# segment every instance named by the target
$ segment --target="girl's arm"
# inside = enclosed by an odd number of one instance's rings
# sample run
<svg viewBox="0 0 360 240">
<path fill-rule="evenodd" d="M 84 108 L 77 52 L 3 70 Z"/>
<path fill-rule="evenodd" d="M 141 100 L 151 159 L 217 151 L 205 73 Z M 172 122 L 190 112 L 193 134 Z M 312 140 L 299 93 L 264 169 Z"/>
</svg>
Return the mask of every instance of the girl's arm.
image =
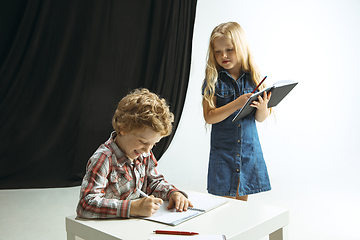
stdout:
<svg viewBox="0 0 360 240">
<path fill-rule="evenodd" d="M 210 108 L 210 106 L 207 100 L 203 99 L 203 113 L 205 121 L 209 124 L 214 124 L 222 121 L 228 117 L 237 110 L 243 107 L 247 100 L 251 97 L 252 93 L 247 93 L 238 97 L 238 98 L 231 102 L 221 107 L 217 108 Z M 217 99 L 215 95 L 213 98 L 214 105 L 216 105 L 216 103 Z"/>
<path fill-rule="evenodd" d="M 262 98 L 259 94 L 258 99 L 260 101 L 254 101 L 250 106 L 257 108 L 255 115 L 255 119 L 259 122 L 261 122 L 265 120 L 269 115 L 268 103 L 270 99 L 271 96 L 271 92 L 267 94 L 266 91 L 265 91 Z"/>
</svg>

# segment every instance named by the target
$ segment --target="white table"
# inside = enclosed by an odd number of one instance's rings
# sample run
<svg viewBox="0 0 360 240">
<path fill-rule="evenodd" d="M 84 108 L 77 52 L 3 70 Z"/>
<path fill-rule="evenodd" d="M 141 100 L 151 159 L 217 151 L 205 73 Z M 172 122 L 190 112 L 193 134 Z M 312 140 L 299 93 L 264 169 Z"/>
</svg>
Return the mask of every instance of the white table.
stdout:
<svg viewBox="0 0 360 240">
<path fill-rule="evenodd" d="M 163 224 L 141 219 L 98 219 L 94 220 L 77 218 L 75 215 L 66 217 L 67 240 L 75 240 L 75 235 L 86 240 L 114 240 L 118 239 L 129 240 L 146 240 L 155 235 L 153 231 L 158 229 L 181 230 L 197 232 L 202 235 L 217 235 L 224 234 L 228 240 L 258 240 L 269 235 L 269 240 L 288 240 L 288 235 L 287 226 L 289 222 L 289 211 L 285 209 L 269 206 L 255 204 L 238 200 L 229 199 L 228 203 L 206 213 L 178 225 L 174 227 Z M 164 235 L 156 235 L 159 236 L 166 236 Z"/>
</svg>

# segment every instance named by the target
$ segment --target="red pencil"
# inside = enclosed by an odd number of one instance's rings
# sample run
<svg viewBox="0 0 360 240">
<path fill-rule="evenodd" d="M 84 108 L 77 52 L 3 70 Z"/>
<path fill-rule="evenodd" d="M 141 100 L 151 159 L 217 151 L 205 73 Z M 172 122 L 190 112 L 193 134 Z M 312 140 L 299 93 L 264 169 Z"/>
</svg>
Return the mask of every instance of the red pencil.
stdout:
<svg viewBox="0 0 360 240">
<path fill-rule="evenodd" d="M 162 230 L 155 230 L 154 233 L 159 234 L 165 234 L 180 235 L 196 235 L 199 233 L 194 232 L 182 231 L 178 231 Z"/>
<path fill-rule="evenodd" d="M 258 88 L 264 81 L 267 77 L 266 75 L 264 78 L 256 87 L 252 92 L 252 93 L 256 93 L 255 92 Z"/>
</svg>

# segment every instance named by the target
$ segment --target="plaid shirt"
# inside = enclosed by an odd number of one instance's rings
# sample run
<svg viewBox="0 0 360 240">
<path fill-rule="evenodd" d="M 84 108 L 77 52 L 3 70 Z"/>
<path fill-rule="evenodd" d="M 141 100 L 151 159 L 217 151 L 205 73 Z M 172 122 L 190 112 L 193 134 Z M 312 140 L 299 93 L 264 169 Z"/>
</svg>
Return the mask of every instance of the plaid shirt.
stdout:
<svg viewBox="0 0 360 240">
<path fill-rule="evenodd" d="M 80 193 L 80 199 L 77 208 L 77 216 L 85 218 L 113 218 L 117 217 L 126 218 L 130 218 L 130 210 L 131 200 L 137 199 L 141 196 L 136 189 L 140 189 L 149 195 L 153 195 L 164 200 L 168 200 L 171 193 L 179 190 L 172 185 L 166 182 L 163 175 L 158 174 L 156 168 L 157 162 L 152 152 L 149 156 L 145 157 L 141 156 L 132 163 L 121 151 L 114 141 L 117 132 L 113 132 L 110 137 L 105 143 L 101 145 L 89 160 L 87 165 L 86 172 L 82 182 Z"/>
</svg>

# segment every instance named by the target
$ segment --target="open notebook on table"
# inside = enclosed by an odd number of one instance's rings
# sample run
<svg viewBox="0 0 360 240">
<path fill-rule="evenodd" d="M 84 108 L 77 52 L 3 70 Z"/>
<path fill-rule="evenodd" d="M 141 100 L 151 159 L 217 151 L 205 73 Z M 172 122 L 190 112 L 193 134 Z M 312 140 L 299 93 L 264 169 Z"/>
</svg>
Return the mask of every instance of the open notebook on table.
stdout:
<svg viewBox="0 0 360 240">
<path fill-rule="evenodd" d="M 179 224 L 190 219 L 205 213 L 224 204 L 228 202 L 228 199 L 222 197 L 218 197 L 207 194 L 196 193 L 194 192 L 188 192 L 188 199 L 190 200 L 194 207 L 189 209 L 184 212 L 178 212 L 174 209 L 168 210 L 167 207 L 169 202 L 165 201 L 157 212 L 150 217 L 144 218 L 144 219 L 158 222 L 174 226 Z"/>
</svg>

